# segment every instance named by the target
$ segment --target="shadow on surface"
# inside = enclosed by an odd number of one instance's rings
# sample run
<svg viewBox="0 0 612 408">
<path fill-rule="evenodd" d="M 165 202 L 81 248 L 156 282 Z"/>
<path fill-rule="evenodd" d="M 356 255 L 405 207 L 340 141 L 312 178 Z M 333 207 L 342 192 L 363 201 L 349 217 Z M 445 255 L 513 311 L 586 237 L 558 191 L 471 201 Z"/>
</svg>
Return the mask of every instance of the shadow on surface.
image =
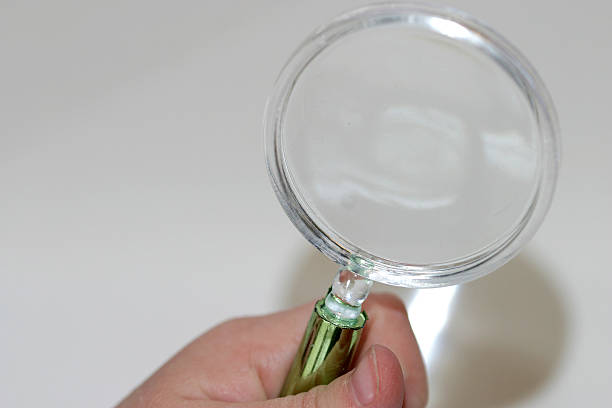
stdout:
<svg viewBox="0 0 612 408">
<path fill-rule="evenodd" d="M 430 407 L 463 407 L 480 408 L 496 406 L 508 406 L 525 399 L 543 386 L 554 373 L 562 357 L 567 331 L 566 318 L 562 302 L 543 266 L 536 264 L 526 255 L 520 255 L 494 273 L 458 287 L 448 311 L 448 321 L 437 334 L 430 355 L 426 356 L 430 381 Z M 335 264 L 314 249 L 308 248 L 296 263 L 296 270 L 282 300 L 283 307 L 291 307 L 322 296 L 326 291 L 337 268 Z M 376 284 L 375 289 L 394 293 L 403 298 L 408 307 L 419 291 Z M 420 342 L 422 334 L 415 326 L 416 335 Z"/>
<path fill-rule="evenodd" d="M 535 263 L 526 255 L 519 256 L 492 274 L 459 287 L 452 304 L 448 323 L 439 336 L 429 362 L 429 371 L 432 387 L 431 407 L 473 407 L 510 406 L 532 394 L 546 384 L 547 380 L 552 377 L 562 357 L 567 333 L 567 319 L 561 298 L 549 279 L 553 274 L 547 273 L 543 266 Z"/>
</svg>

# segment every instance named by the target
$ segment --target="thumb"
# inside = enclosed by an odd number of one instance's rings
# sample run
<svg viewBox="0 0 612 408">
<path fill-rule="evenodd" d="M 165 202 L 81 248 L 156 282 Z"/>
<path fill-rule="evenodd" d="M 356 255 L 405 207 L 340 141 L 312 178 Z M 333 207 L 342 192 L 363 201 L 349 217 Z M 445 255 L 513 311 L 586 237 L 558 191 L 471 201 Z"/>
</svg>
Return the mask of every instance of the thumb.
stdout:
<svg viewBox="0 0 612 408">
<path fill-rule="evenodd" d="M 335 380 L 327 386 L 318 386 L 307 392 L 292 396 L 268 401 L 262 404 L 262 408 L 300 408 L 304 407 L 321 408 L 344 407 L 348 408 L 359 407 L 398 408 L 402 406 L 404 395 L 404 380 L 400 364 L 394 353 L 386 347 L 379 345 L 374 345 L 363 356 L 354 370 Z"/>
</svg>

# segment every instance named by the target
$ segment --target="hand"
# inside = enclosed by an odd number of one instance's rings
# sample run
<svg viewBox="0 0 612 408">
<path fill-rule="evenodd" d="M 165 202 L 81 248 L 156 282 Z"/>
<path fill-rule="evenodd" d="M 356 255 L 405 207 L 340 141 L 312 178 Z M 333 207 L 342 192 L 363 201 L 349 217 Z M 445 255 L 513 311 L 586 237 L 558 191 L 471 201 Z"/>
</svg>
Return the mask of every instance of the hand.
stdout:
<svg viewBox="0 0 612 408">
<path fill-rule="evenodd" d="M 364 329 L 354 369 L 326 386 L 318 386 L 308 392 L 276 399 L 296 352 L 314 304 L 310 303 L 291 310 L 263 317 L 240 318 L 223 323 L 199 337 L 176 355 L 119 404 L 118 408 L 167 408 L 174 407 L 197 408 L 253 408 L 394 407 L 424 407 L 427 399 L 427 386 L 424 366 L 403 303 L 393 295 L 371 294 L 364 307 L 370 318 Z"/>
</svg>

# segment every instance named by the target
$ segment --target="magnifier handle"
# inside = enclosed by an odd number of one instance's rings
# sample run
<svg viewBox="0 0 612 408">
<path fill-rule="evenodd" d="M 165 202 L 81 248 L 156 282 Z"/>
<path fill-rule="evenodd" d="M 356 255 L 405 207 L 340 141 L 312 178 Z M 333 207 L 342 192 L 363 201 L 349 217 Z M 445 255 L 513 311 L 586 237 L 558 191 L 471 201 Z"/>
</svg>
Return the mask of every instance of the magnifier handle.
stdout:
<svg viewBox="0 0 612 408">
<path fill-rule="evenodd" d="M 338 377 L 348 372 L 360 339 L 363 327 L 367 318 L 366 312 L 361 312 L 357 323 L 349 327 L 343 322 L 335 321 L 325 313 L 325 300 L 321 299 L 316 303 L 296 355 L 281 391 L 280 396 L 292 395 L 307 391 L 315 386 L 328 384 Z"/>
</svg>

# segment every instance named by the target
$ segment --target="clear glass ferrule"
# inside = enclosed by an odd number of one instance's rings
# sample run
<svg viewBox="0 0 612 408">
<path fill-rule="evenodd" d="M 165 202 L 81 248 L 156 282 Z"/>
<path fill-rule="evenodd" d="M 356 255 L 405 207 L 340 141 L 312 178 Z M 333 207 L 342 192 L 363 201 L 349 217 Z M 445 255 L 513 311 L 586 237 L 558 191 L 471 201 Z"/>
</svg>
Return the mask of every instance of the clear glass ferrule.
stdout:
<svg viewBox="0 0 612 408">
<path fill-rule="evenodd" d="M 354 320 L 358 318 L 361 312 L 361 306 L 367 297 L 374 282 L 355 273 L 358 269 L 364 266 L 356 262 L 352 261 L 347 267 L 340 268 L 333 280 L 330 292 L 325 299 L 325 306 L 326 312 L 333 314 L 336 319 L 345 320 Z"/>
</svg>

